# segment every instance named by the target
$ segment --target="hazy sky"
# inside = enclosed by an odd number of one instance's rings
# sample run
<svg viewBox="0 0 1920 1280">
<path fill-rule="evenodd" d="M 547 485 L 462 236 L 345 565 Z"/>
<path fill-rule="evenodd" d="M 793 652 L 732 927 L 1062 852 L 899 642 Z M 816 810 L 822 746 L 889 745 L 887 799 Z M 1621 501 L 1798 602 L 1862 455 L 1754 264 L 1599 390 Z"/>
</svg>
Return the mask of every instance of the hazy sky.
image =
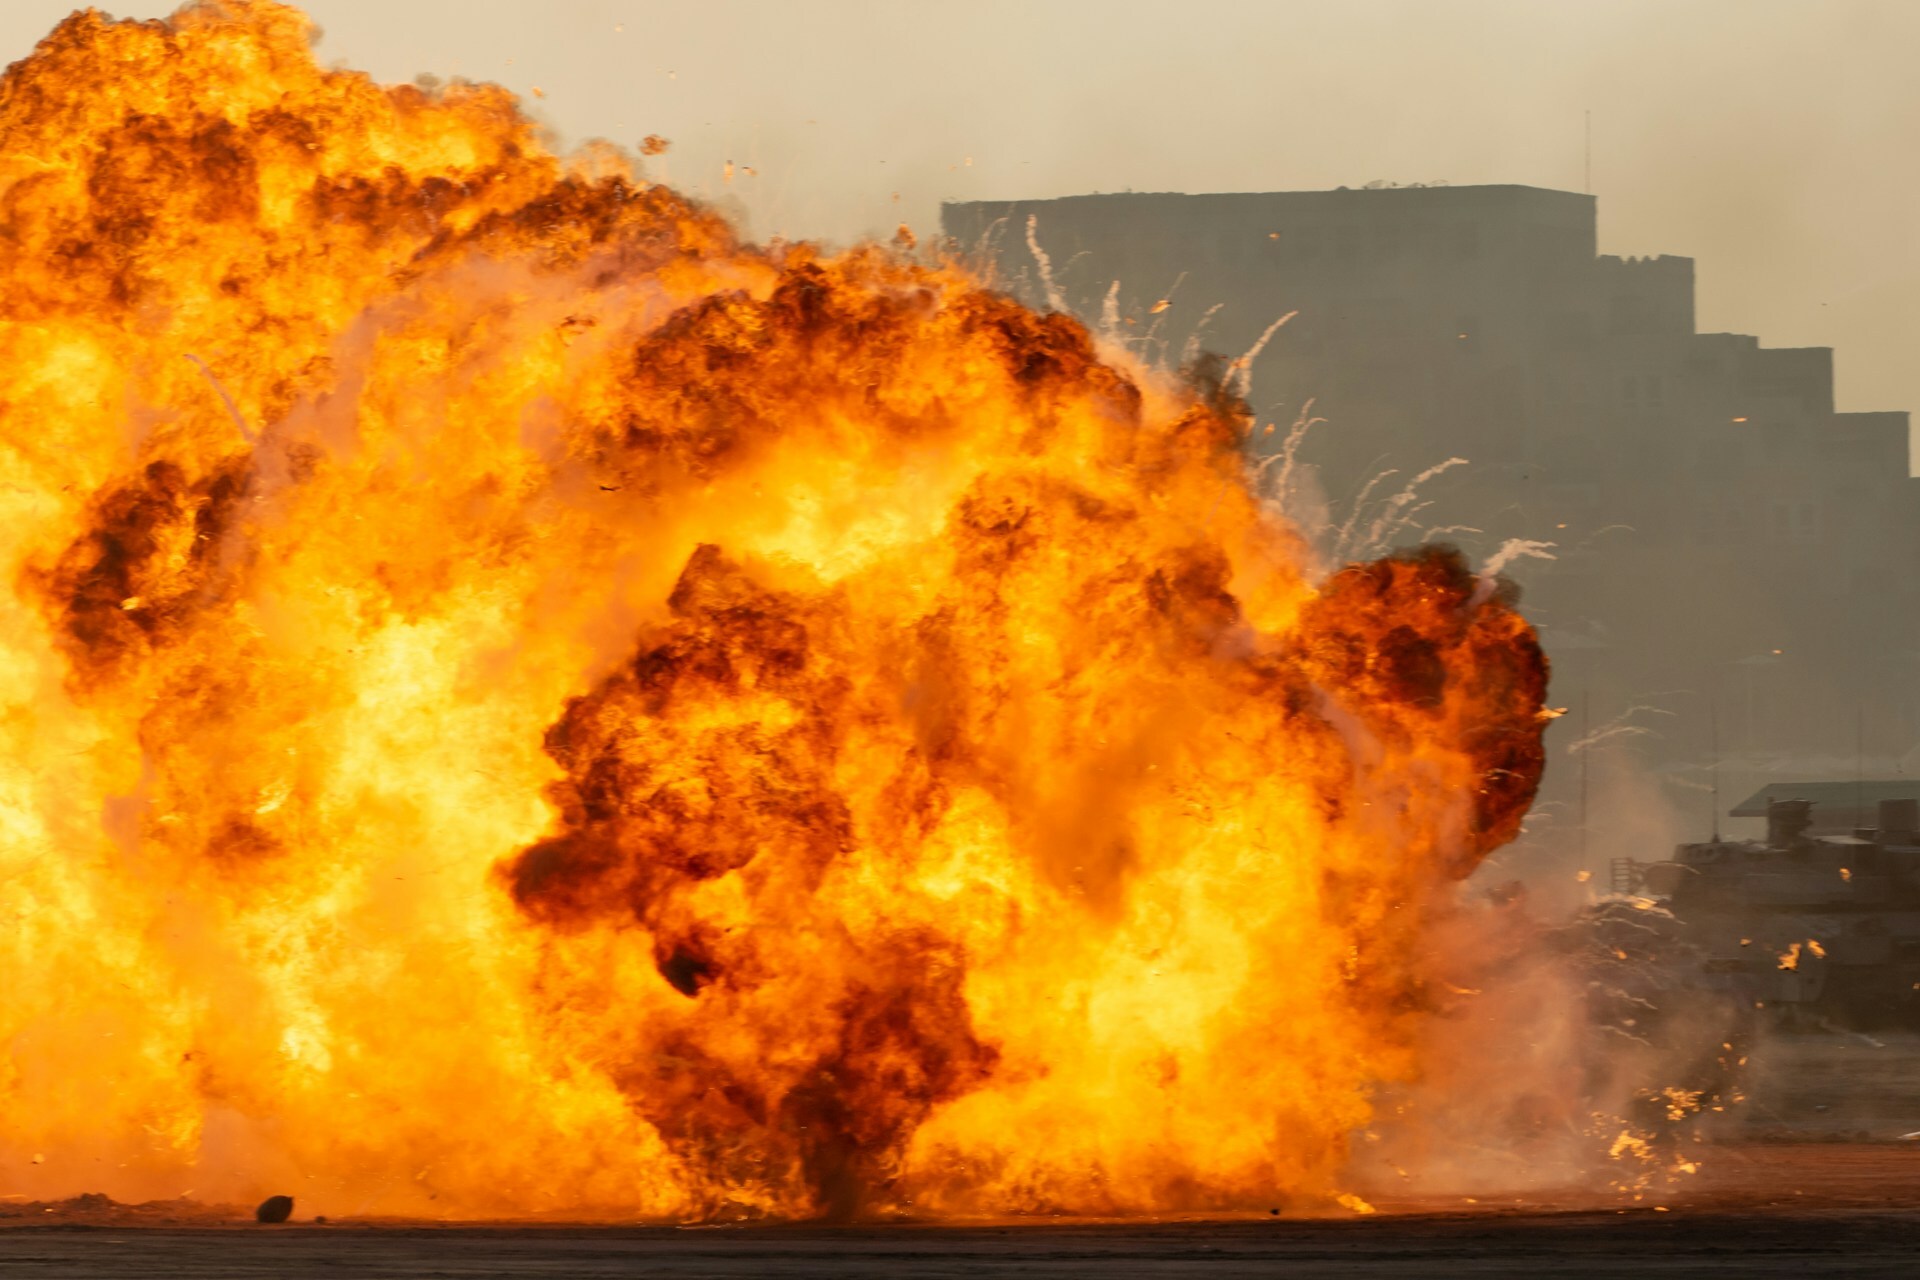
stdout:
<svg viewBox="0 0 1920 1280">
<path fill-rule="evenodd" d="M 1603 252 L 1697 257 L 1701 328 L 1757 333 L 1767 345 L 1834 345 L 1842 409 L 1920 409 L 1920 80 L 1918 0 L 1256 0 L 961 0 L 946 4 L 828 0 L 310 0 L 306 7 L 324 29 L 319 55 L 395 81 L 422 73 L 498 81 L 523 94 L 564 144 L 599 135 L 626 144 L 655 131 L 675 144 L 652 175 L 736 205 L 756 232 L 844 239 L 904 222 L 931 231 L 940 199 L 1041 197 L 1100 190 L 1248 191 L 1358 186 L 1371 180 L 1521 183 L 1578 190 L 1584 186 L 1583 111 L 1592 111 L 1592 172 Z M 0 60 L 18 58 L 72 6 L 69 0 L 0 0 Z M 162 0 L 114 0 L 108 11 L 141 18 L 171 11 Z M 756 170 L 722 184 L 725 161 Z"/>
</svg>

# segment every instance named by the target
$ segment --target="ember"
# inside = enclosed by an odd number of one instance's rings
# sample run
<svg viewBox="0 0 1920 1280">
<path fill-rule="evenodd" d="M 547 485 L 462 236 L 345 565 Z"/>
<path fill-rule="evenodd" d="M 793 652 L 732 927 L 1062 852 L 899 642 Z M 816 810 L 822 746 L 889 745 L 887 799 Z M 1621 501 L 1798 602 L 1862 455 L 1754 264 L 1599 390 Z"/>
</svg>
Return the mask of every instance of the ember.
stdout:
<svg viewBox="0 0 1920 1280">
<path fill-rule="evenodd" d="M 1253 424 L 1231 395 L 1169 387 L 1059 315 L 1036 315 L 986 290 L 959 265 L 892 249 L 759 248 L 610 151 L 553 157 L 502 89 L 389 87 L 315 65 L 303 15 L 267 2 L 219 0 L 152 24 L 75 14 L 0 85 L 6 294 L 0 300 L 0 553 L 15 600 L 0 622 L 1 1157 L 18 1192 L 253 1197 L 296 1178 L 328 1211 L 793 1216 L 1364 1205 L 1341 1180 L 1348 1135 L 1369 1119 L 1372 1088 L 1418 1074 L 1425 930 L 1481 856 L 1514 834 L 1540 774 L 1544 663 L 1529 626 L 1449 551 L 1421 549 L 1310 581 L 1299 541 L 1250 491 L 1240 445 Z"/>
</svg>

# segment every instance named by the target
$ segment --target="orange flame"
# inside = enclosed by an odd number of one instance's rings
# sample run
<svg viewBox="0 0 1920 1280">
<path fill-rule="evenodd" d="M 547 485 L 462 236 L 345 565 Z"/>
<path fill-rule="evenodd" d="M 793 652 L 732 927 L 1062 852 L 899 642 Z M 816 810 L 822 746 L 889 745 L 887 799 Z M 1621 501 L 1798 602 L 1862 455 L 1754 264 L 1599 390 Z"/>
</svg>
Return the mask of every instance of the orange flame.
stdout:
<svg viewBox="0 0 1920 1280">
<path fill-rule="evenodd" d="M 1248 423 L 1228 397 L 1197 401 L 1096 348 L 1079 324 L 989 294 L 964 270 L 878 250 L 760 249 L 608 151 L 558 160 L 497 87 L 386 88 L 314 64 L 303 15 L 263 0 L 219 0 L 146 24 L 75 14 L 0 86 L 7 289 L 0 318 L 0 551 L 15 598 L 0 629 L 0 1193 L 243 1196 L 290 1190 L 323 1211 L 660 1215 L 1149 1210 L 1274 1202 L 1365 1204 L 1339 1183 L 1347 1135 L 1370 1116 L 1369 1090 L 1418 1071 L 1422 936 L 1456 879 L 1515 831 L 1539 777 L 1544 664 L 1528 625 L 1450 552 L 1416 551 L 1308 582 L 1299 541 L 1252 494 L 1237 447 Z"/>
</svg>

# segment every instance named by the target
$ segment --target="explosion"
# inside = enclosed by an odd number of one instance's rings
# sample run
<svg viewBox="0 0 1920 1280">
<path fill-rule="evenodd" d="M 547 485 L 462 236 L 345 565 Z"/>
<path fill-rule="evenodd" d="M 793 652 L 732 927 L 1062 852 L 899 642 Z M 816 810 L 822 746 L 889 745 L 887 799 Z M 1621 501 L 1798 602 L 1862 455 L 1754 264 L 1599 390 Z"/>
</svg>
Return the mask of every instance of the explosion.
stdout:
<svg viewBox="0 0 1920 1280">
<path fill-rule="evenodd" d="M 1025 311 L 952 261 L 900 249 L 754 245 L 608 147 L 559 158 L 499 87 L 392 88 L 315 64 L 305 17 L 268 0 L 208 0 L 159 23 L 75 14 L 0 82 L 0 415 L 0 920 L 0 1193 L 222 1197 L 290 1190 L 332 1212 L 634 1216 L 1108 1213 L 1332 1203 L 1374 1089 L 1416 1077 L 1433 998 L 1424 944 L 1464 873 L 1515 832 L 1540 775 L 1544 659 L 1505 589 L 1431 548 L 1310 578 L 1304 546 L 1251 487 L 1243 407 L 1219 388 L 1180 389 L 1096 345 L 1074 319 Z"/>
</svg>

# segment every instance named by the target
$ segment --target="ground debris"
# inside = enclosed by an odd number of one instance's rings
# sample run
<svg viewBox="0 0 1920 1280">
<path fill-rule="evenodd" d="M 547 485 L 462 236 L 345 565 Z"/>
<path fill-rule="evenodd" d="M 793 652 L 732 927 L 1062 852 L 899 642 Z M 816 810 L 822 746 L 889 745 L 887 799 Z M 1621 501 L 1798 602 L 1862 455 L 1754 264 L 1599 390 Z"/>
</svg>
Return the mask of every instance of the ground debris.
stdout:
<svg viewBox="0 0 1920 1280">
<path fill-rule="evenodd" d="M 56 1200 L 31 1200 L 0 1197 L 0 1229 L 25 1226 L 80 1225 L 135 1226 L 212 1225 L 244 1218 L 244 1211 L 235 1206 L 203 1204 L 188 1197 L 123 1204 L 102 1193 L 92 1192 Z"/>
</svg>

